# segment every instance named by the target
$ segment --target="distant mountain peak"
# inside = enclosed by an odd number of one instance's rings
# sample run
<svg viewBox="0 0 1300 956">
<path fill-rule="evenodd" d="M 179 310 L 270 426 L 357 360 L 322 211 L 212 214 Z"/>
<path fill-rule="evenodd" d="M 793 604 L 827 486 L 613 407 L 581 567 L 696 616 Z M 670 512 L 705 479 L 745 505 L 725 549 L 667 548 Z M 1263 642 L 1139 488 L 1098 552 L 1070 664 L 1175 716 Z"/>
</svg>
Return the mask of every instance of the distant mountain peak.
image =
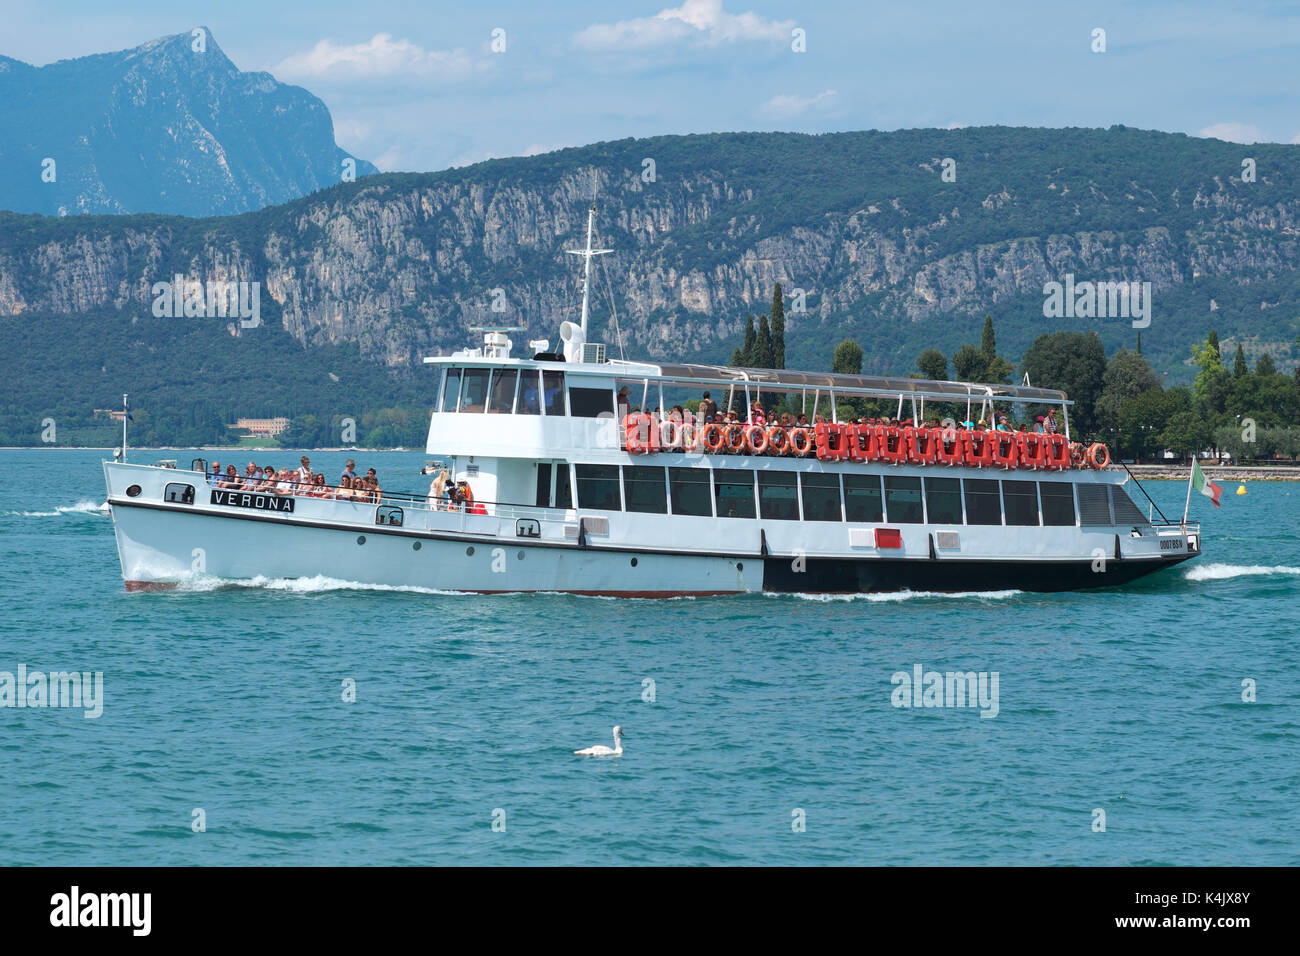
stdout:
<svg viewBox="0 0 1300 956">
<path fill-rule="evenodd" d="M 48 214 L 158 212 L 197 216 L 237 214 L 294 199 L 341 181 L 346 160 L 353 160 L 357 177 L 377 172 L 372 164 L 351 156 L 335 144 L 332 118 L 324 102 L 300 87 L 282 84 L 267 72 L 242 72 L 227 56 L 208 27 L 199 25 L 190 31 L 156 38 L 133 48 L 72 59 L 37 67 L 4 56 L 0 60 L 0 208 Z"/>
</svg>

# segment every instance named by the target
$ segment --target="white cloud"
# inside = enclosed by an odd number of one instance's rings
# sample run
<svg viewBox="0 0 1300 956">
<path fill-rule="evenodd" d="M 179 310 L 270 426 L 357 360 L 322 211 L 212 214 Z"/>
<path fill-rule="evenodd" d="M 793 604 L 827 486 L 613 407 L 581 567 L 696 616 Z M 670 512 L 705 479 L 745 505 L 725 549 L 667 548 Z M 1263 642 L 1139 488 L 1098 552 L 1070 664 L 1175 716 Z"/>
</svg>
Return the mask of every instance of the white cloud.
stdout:
<svg viewBox="0 0 1300 956">
<path fill-rule="evenodd" d="M 1199 131 L 1198 136 L 1208 138 L 1214 138 L 1234 143 L 1249 144 L 1268 141 L 1268 137 L 1258 128 L 1248 124 L 1228 122 L 1211 125 Z"/>
<path fill-rule="evenodd" d="M 394 40 L 390 34 L 379 33 L 366 42 L 350 45 L 340 45 L 329 39 L 320 40 L 311 50 L 291 55 L 273 69 L 276 74 L 285 78 L 308 80 L 333 79 L 358 80 L 377 78 L 398 78 L 450 80 L 463 78 L 475 69 L 475 61 L 463 50 L 426 50 L 408 40 Z"/>
<path fill-rule="evenodd" d="M 832 105 L 837 94 L 837 90 L 829 89 L 810 97 L 804 97 L 793 94 L 778 95 L 765 102 L 759 109 L 759 114 L 772 119 L 789 119 L 800 116 L 811 111 L 824 111 Z"/>
<path fill-rule="evenodd" d="M 680 7 L 664 9 L 652 17 L 642 17 L 610 24 L 594 24 L 579 32 L 574 38 L 576 46 L 595 51 L 639 50 L 663 46 L 685 41 L 710 46 L 732 43 L 761 41 L 782 42 L 789 40 L 795 22 L 768 20 L 753 12 L 733 14 L 724 11 L 722 0 L 685 0 Z"/>
</svg>

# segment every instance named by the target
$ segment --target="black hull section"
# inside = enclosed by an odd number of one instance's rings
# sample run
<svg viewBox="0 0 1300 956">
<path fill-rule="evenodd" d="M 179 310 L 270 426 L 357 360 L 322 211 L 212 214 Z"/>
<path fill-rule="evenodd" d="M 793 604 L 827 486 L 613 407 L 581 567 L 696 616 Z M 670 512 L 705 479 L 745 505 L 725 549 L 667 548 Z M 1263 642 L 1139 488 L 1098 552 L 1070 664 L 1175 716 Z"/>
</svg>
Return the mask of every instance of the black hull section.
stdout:
<svg viewBox="0 0 1300 956">
<path fill-rule="evenodd" d="M 774 592 L 797 593 L 863 593 L 908 591 L 927 592 L 960 592 L 1016 590 L 1034 592 L 1055 592 L 1118 586 L 1180 563 L 1192 556 L 1181 556 L 1175 559 L 1105 561 L 1105 572 L 1093 571 L 1092 560 L 1069 562 L 1023 561 L 957 561 L 866 559 L 805 559 L 803 570 L 796 570 L 796 562 L 790 558 L 767 558 L 764 562 L 763 590 Z"/>
</svg>

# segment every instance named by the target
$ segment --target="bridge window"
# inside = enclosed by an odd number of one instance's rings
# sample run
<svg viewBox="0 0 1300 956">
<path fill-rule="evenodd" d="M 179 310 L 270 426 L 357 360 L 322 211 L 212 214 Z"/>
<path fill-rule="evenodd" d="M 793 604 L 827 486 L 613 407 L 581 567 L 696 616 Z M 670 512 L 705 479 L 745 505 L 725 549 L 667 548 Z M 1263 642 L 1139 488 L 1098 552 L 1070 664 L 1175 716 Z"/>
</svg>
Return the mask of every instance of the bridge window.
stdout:
<svg viewBox="0 0 1300 956">
<path fill-rule="evenodd" d="M 757 474 L 758 480 L 760 514 L 765 519 L 790 520 L 798 520 L 799 516 L 797 475 L 792 472 L 770 471 L 759 470 Z"/>
<path fill-rule="evenodd" d="M 195 490 L 192 485 L 181 483 L 170 483 L 165 486 L 164 495 L 164 501 L 172 503 L 179 503 L 189 505 L 194 503 Z"/>
<path fill-rule="evenodd" d="M 441 409 L 444 412 L 456 412 L 458 403 L 460 388 L 461 368 L 451 367 L 446 370 Z"/>
<path fill-rule="evenodd" d="M 624 493 L 626 502 L 626 510 L 633 512 L 663 514 L 667 513 L 667 494 L 664 468 L 649 466 L 623 466 Z"/>
<path fill-rule="evenodd" d="M 1007 526 L 1039 526 L 1039 516 L 1036 483 L 1032 481 L 1021 481 L 1005 480 L 1002 487 Z"/>
<path fill-rule="evenodd" d="M 552 465 L 548 462 L 537 463 L 536 502 L 536 507 L 549 507 L 551 503 L 552 491 Z"/>
<path fill-rule="evenodd" d="M 543 404 L 546 416 L 565 416 L 565 403 L 564 372 L 555 370 L 544 370 L 542 374 L 543 398 Z"/>
<path fill-rule="evenodd" d="M 512 413 L 518 372 L 516 369 L 501 369 L 493 371 L 490 394 L 490 400 L 487 407 L 488 413 Z"/>
<path fill-rule="evenodd" d="M 1002 512 L 998 482 L 992 479 L 964 479 L 966 518 L 967 525 L 1002 525 Z"/>
<path fill-rule="evenodd" d="M 669 468 L 672 514 L 712 517 L 713 513 L 709 470 L 702 468 Z"/>
<path fill-rule="evenodd" d="M 755 517 L 754 487 L 754 475 L 752 471 L 735 469 L 715 469 L 714 476 L 718 517 L 749 518 Z"/>
<path fill-rule="evenodd" d="M 800 477 L 802 488 L 802 504 L 804 520 L 815 521 L 831 521 L 838 522 L 843 520 L 840 498 L 840 479 L 838 474 L 822 473 L 803 473 Z"/>
<path fill-rule="evenodd" d="M 883 521 L 883 510 L 880 477 L 873 475 L 853 475 L 845 474 L 844 479 L 845 506 L 846 520 L 850 522 L 877 523 Z"/>
<path fill-rule="evenodd" d="M 619 486 L 619 470 L 617 465 L 580 465 L 575 465 L 576 471 L 579 507 L 584 509 L 607 510 L 617 511 L 621 509 Z"/>
<path fill-rule="evenodd" d="M 541 415 L 541 394 L 539 382 L 539 374 L 537 370 L 528 369 L 520 371 L 520 379 L 516 409 L 516 414 Z"/>
<path fill-rule="evenodd" d="M 1075 514 L 1073 485 L 1067 482 L 1044 482 L 1040 484 L 1043 519 L 1043 524 L 1047 526 L 1075 526 Z"/>
<path fill-rule="evenodd" d="M 956 478 L 936 478 L 926 477 L 925 482 L 927 516 L 930 524 L 962 524 L 962 509 L 960 480 Z"/>
<path fill-rule="evenodd" d="M 461 395 L 459 410 L 465 413 L 479 413 L 484 411 L 487 399 L 489 370 L 484 368 L 470 368 L 464 370 L 462 377 Z"/>
<path fill-rule="evenodd" d="M 614 396 L 612 390 L 608 388 L 587 388 L 570 386 L 569 391 L 570 415 L 577 417 L 595 418 L 605 415 L 613 416 L 614 411 Z"/>
<path fill-rule="evenodd" d="M 923 517 L 921 498 L 921 479 L 912 477 L 884 477 L 885 487 L 886 511 L 889 523 L 922 523 Z"/>
</svg>

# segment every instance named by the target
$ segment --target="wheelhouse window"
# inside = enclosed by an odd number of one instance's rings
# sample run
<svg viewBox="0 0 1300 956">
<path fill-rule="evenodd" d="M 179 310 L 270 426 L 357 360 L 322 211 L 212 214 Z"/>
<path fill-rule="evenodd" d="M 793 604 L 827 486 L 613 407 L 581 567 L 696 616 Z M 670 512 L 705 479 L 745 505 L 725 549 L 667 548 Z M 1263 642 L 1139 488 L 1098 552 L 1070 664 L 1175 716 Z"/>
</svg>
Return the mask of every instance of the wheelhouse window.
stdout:
<svg viewBox="0 0 1300 956">
<path fill-rule="evenodd" d="M 718 517 L 745 518 L 755 518 L 754 483 L 753 472 L 747 470 L 731 469 L 714 469 L 714 479 Z"/>
<path fill-rule="evenodd" d="M 672 514 L 711 517 L 713 513 L 709 470 L 704 468 L 669 468 L 669 478 L 672 510 Z"/>
<path fill-rule="evenodd" d="M 911 477 L 888 476 L 884 478 L 885 487 L 886 511 L 889 523 L 923 523 L 923 514 L 921 496 L 921 478 Z"/>
<path fill-rule="evenodd" d="M 521 370 L 516 409 L 516 414 L 541 415 L 541 395 L 538 370 L 532 369 Z"/>
<path fill-rule="evenodd" d="M 446 370 L 446 374 L 443 392 L 441 411 L 446 412 L 457 412 L 460 390 L 461 368 L 451 367 Z"/>
<path fill-rule="evenodd" d="M 624 493 L 627 511 L 632 512 L 660 514 L 667 514 L 667 490 L 664 468 L 649 466 L 623 466 Z"/>
<path fill-rule="evenodd" d="M 960 479 L 954 478 L 937 478 L 925 477 L 926 506 L 929 524 L 962 524 L 962 509 Z"/>
<path fill-rule="evenodd" d="M 480 413 L 484 411 L 487 400 L 489 373 L 490 369 L 478 368 L 467 368 L 462 374 L 461 396 L 459 410 L 465 413 Z"/>
<path fill-rule="evenodd" d="M 1038 526 L 1039 516 L 1036 483 L 1032 481 L 1003 480 L 1002 487 L 1007 526 Z"/>
<path fill-rule="evenodd" d="M 189 505 L 194 503 L 195 491 L 193 485 L 182 483 L 170 483 L 165 486 L 164 495 L 164 501 Z"/>
<path fill-rule="evenodd" d="M 824 473 L 803 473 L 800 477 L 802 489 L 803 520 L 839 522 L 843 520 L 840 498 L 840 478 L 838 474 Z"/>
<path fill-rule="evenodd" d="M 597 418 L 603 415 L 613 416 L 614 411 L 614 394 L 610 388 L 590 388 L 570 386 L 569 393 L 570 414 L 575 417 Z"/>
<path fill-rule="evenodd" d="M 573 506 L 573 499 L 571 482 L 570 467 L 568 463 L 560 463 L 555 466 L 556 475 L 555 480 L 555 508 L 570 510 Z"/>
<path fill-rule="evenodd" d="M 757 472 L 758 482 L 760 514 L 765 519 L 788 520 L 798 520 L 799 516 L 797 473 L 789 472 L 761 470 Z"/>
<path fill-rule="evenodd" d="M 847 522 L 880 523 L 883 519 L 883 509 L 880 477 L 873 475 L 854 475 L 844 474 L 845 513 Z"/>
<path fill-rule="evenodd" d="M 536 507 L 549 507 L 552 499 L 552 465 L 548 462 L 537 463 L 536 500 Z"/>
<path fill-rule="evenodd" d="M 1117 485 L 1112 485 L 1111 489 L 1113 513 L 1116 525 L 1145 525 L 1149 523 L 1149 519 L 1137 506 L 1124 488 Z"/>
<path fill-rule="evenodd" d="M 1043 522 L 1045 526 L 1074 526 L 1076 522 L 1074 502 L 1073 484 L 1065 482 L 1041 482 L 1040 488 Z"/>
<path fill-rule="evenodd" d="M 621 504 L 619 488 L 619 469 L 617 465 L 575 465 L 579 507 L 584 509 L 607 510 L 616 511 L 621 510 Z"/>
<path fill-rule="evenodd" d="M 500 413 L 509 414 L 513 411 L 516 386 L 519 371 L 515 369 L 499 369 L 492 372 L 490 398 L 486 410 L 490 413 Z"/>
<path fill-rule="evenodd" d="M 1002 525 L 1002 513 L 998 482 L 992 479 L 964 479 L 966 515 L 966 524 L 971 525 Z"/>
<path fill-rule="evenodd" d="M 543 404 L 546 416 L 565 416 L 565 403 L 564 372 L 556 370 L 546 370 L 542 371 Z"/>
</svg>

